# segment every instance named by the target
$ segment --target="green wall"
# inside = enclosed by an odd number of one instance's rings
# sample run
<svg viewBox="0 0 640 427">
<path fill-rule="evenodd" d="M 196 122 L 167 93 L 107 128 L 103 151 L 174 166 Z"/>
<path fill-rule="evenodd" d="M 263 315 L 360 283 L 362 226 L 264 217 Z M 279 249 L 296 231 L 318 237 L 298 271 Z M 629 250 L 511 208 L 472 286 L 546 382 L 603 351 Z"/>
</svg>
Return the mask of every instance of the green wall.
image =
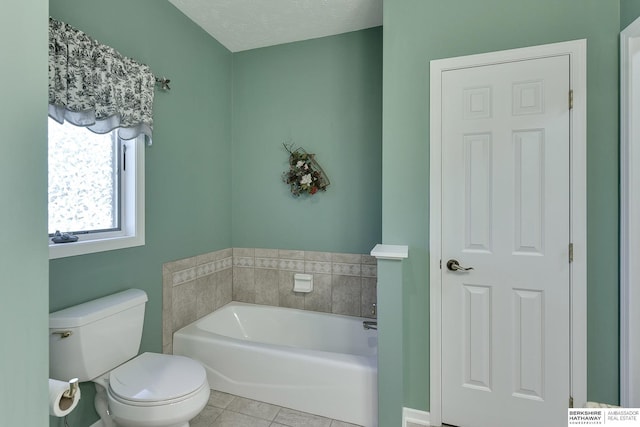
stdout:
<svg viewBox="0 0 640 427">
<path fill-rule="evenodd" d="M 0 390 L 0 424 L 10 426 L 41 426 L 46 424 L 48 416 L 48 362 L 47 315 L 48 253 L 41 237 L 46 234 L 47 162 L 46 123 L 47 69 L 46 55 L 47 43 L 47 0 L 26 0 L 3 4 L 0 16 L 0 52 L 3 58 L 0 73 L 2 92 L 0 99 L 0 195 L 1 199 L 0 218 L 6 237 L 0 249 L 0 322 L 5 330 L 0 351 L 0 377 L 4 383 Z"/>
<path fill-rule="evenodd" d="M 622 30 L 625 28 L 640 16 L 640 1 L 636 0 L 620 0 L 620 29 Z"/>
<path fill-rule="evenodd" d="M 382 28 L 372 29 L 301 42 L 247 51 L 234 54 L 233 129 L 233 220 L 232 233 L 234 246 L 276 248 L 342 252 L 367 253 L 381 240 L 381 193 L 382 51 Z M 288 169 L 288 154 L 282 146 L 283 142 L 292 143 L 314 154 L 331 181 L 328 191 L 295 199 L 281 178 L 282 172 Z"/>
<path fill-rule="evenodd" d="M 384 9 L 383 130 L 383 242 L 390 244 L 409 244 L 411 256 L 404 267 L 404 351 L 395 353 L 397 363 L 404 362 L 404 406 L 425 410 L 429 409 L 429 283 L 428 278 L 429 166 L 429 60 L 584 38 L 588 39 L 588 212 L 588 399 L 617 404 L 618 399 L 618 43 L 620 20 L 619 0 L 448 0 L 386 0 Z M 390 408 L 397 420 L 400 408 Z"/>
<path fill-rule="evenodd" d="M 150 66 L 154 73 L 171 79 L 171 92 L 157 90 L 154 105 L 154 131 L 153 146 L 146 148 L 146 246 L 54 260 L 50 261 L 50 310 L 52 311 L 131 287 L 146 290 L 148 298 L 141 351 L 161 351 L 162 263 L 231 246 L 230 224 L 231 220 L 230 152 L 231 148 L 231 53 L 219 44 L 169 3 L 152 0 L 93 2 L 78 0 L 50 0 L 50 16 L 68 23 L 126 55 Z M 93 387 L 89 384 L 83 386 L 83 398 L 80 406 L 70 417 L 71 425 L 86 426 L 97 419 L 92 403 Z M 46 97 L 41 101 L 46 107 Z"/>
</svg>

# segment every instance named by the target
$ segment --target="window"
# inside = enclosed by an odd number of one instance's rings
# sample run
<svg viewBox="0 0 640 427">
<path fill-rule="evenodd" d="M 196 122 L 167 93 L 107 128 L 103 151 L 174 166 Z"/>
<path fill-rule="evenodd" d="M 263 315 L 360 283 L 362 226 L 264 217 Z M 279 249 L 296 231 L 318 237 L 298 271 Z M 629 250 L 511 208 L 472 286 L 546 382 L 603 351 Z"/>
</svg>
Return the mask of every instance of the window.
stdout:
<svg viewBox="0 0 640 427">
<path fill-rule="evenodd" d="M 107 134 L 96 134 L 83 127 L 78 127 L 66 122 L 62 125 L 49 118 L 48 193 L 48 213 L 50 258 L 57 258 L 142 245 L 144 244 L 144 135 L 132 140 L 120 140 L 115 131 Z M 54 244 L 50 239 L 57 230 L 79 237 L 76 242 Z"/>
</svg>

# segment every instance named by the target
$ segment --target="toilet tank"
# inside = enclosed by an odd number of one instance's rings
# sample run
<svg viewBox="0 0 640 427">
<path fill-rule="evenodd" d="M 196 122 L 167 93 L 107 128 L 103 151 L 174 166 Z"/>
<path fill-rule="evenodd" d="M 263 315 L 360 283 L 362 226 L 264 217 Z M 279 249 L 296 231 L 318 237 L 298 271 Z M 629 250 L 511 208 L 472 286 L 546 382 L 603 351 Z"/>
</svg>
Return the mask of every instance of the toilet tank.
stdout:
<svg viewBox="0 0 640 427">
<path fill-rule="evenodd" d="M 49 314 L 49 377 L 65 381 L 77 377 L 81 382 L 91 380 L 131 359 L 138 354 L 143 328 L 145 304 L 148 298 L 144 291 L 136 289 L 130 289 L 54 312 Z"/>
</svg>

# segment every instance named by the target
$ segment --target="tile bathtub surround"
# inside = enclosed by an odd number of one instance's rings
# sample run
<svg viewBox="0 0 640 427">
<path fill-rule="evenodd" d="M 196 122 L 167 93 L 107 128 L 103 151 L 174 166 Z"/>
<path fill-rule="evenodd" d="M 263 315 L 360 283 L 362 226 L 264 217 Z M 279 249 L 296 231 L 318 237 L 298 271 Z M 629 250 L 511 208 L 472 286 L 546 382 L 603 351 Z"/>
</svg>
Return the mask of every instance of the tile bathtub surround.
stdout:
<svg viewBox="0 0 640 427">
<path fill-rule="evenodd" d="M 170 262 L 163 264 L 163 352 L 172 354 L 172 339 L 175 331 L 233 301 L 301 309 L 352 316 L 373 317 L 372 307 L 376 300 L 377 266 L 376 259 L 368 255 L 289 250 L 250 248 L 229 248 L 194 257 Z M 309 293 L 293 293 L 294 273 L 313 274 L 314 289 Z"/>
<path fill-rule="evenodd" d="M 172 353 L 173 332 L 231 302 L 232 298 L 232 249 L 226 249 L 163 264 L 163 353 Z"/>
<path fill-rule="evenodd" d="M 317 311 L 351 316 L 376 317 L 372 312 L 372 305 L 376 302 L 377 260 L 369 255 L 306 251 L 248 248 L 233 248 L 233 300 L 243 302 Z M 293 292 L 293 282 L 295 273 L 313 274 L 313 291 L 309 293 L 301 293 Z"/>
</svg>

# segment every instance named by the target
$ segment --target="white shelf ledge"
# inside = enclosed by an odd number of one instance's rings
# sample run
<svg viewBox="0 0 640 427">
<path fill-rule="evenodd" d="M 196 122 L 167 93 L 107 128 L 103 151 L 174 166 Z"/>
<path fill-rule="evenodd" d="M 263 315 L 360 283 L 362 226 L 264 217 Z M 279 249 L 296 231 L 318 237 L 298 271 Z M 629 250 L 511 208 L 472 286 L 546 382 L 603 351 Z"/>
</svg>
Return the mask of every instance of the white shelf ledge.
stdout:
<svg viewBox="0 0 640 427">
<path fill-rule="evenodd" d="M 396 260 L 400 260 L 408 258 L 408 246 L 404 245 L 395 245 L 377 244 L 372 250 L 370 254 L 374 257 L 378 259 Z"/>
</svg>

